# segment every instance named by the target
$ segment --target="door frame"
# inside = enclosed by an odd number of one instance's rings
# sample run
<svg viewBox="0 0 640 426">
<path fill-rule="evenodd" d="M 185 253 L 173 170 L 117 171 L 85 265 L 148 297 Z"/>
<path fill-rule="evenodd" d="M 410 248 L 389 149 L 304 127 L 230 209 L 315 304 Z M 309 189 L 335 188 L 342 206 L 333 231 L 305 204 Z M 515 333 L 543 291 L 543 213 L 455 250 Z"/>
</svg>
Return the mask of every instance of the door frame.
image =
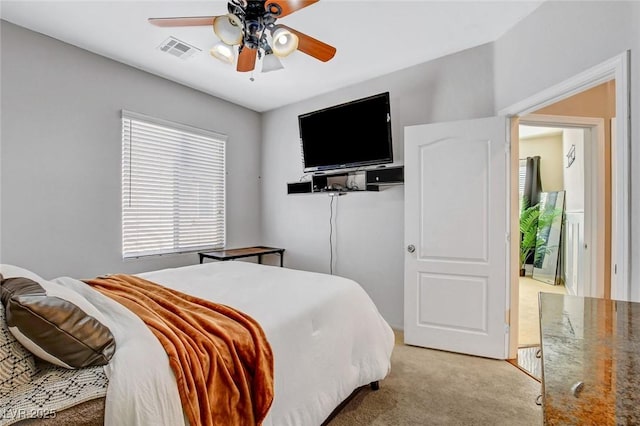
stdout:
<svg viewBox="0 0 640 426">
<path fill-rule="evenodd" d="M 520 117 L 519 124 L 561 128 L 583 128 L 589 130 L 589 136 L 585 138 L 585 185 L 589 188 L 585 192 L 585 211 L 590 212 L 585 217 L 585 243 L 588 247 L 589 271 L 590 281 L 585 288 L 589 297 L 605 297 L 605 283 L 598 277 L 603 277 L 605 269 L 605 210 L 606 206 L 604 181 L 605 169 L 604 161 L 597 160 L 605 158 L 605 124 L 603 118 L 566 116 L 535 114 L 530 114 Z M 513 144 L 512 150 L 517 149 L 517 144 Z M 518 220 L 517 216 L 511 220 Z"/>
<path fill-rule="evenodd" d="M 612 206 L 612 219 L 611 242 L 612 260 L 611 299 L 628 301 L 630 297 L 630 186 L 630 80 L 629 66 L 630 62 L 630 51 L 628 50 L 602 63 L 499 111 L 498 115 L 502 115 L 513 118 L 510 128 L 512 148 L 517 140 L 519 118 L 530 113 L 611 80 L 615 80 L 616 108 L 615 132 L 616 140 L 612 142 L 611 188 Z M 517 357 L 518 309 L 518 250 L 517 239 L 511 238 L 510 243 L 510 261 L 508 265 L 510 281 L 507 290 L 508 315 L 510 323 L 509 338 L 509 358 Z M 515 182 L 517 182 L 517 148 L 514 168 L 514 154 L 512 149 L 510 166 L 511 172 L 508 184 L 512 201 L 508 203 L 510 210 L 517 209 L 517 185 L 515 199 L 513 198 Z M 511 234 L 516 236 L 519 229 L 512 219 Z"/>
</svg>

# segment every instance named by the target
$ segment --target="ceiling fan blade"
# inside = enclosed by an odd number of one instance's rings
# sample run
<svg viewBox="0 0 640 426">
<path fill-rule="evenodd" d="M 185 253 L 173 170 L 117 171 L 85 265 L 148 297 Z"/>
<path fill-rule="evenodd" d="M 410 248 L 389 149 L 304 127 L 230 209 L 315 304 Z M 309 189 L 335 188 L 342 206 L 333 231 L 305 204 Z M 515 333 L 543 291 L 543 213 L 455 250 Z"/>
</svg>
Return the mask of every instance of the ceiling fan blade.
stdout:
<svg viewBox="0 0 640 426">
<path fill-rule="evenodd" d="M 280 18 L 290 14 L 296 11 L 318 2 L 320 0 L 276 0 L 274 1 L 268 1 L 265 5 L 265 10 L 273 12 L 270 8 L 270 4 L 274 4 L 279 5 L 282 11 L 281 14 L 276 17 Z"/>
<path fill-rule="evenodd" d="M 213 22 L 216 16 L 203 16 L 199 17 L 181 17 L 159 18 L 148 18 L 148 22 L 154 25 L 161 27 L 193 26 L 208 26 L 213 25 Z"/>
<path fill-rule="evenodd" d="M 252 71 L 255 67 L 255 65 L 257 54 L 257 49 L 253 49 L 249 48 L 245 45 L 240 53 L 238 57 L 237 67 L 237 71 L 242 72 Z"/>
<path fill-rule="evenodd" d="M 305 34 L 284 25 L 278 25 L 285 28 L 297 36 L 299 40 L 297 49 L 308 55 L 309 55 L 321 61 L 326 62 L 333 58 L 336 52 L 336 48 Z"/>
</svg>

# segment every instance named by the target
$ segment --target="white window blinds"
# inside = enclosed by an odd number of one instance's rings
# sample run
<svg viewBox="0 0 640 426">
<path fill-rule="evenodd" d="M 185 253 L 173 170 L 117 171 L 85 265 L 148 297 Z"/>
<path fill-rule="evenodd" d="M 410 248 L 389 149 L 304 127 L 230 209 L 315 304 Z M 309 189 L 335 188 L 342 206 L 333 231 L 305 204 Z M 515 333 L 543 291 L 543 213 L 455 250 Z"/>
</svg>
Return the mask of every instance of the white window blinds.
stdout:
<svg viewBox="0 0 640 426">
<path fill-rule="evenodd" d="M 527 159 L 519 159 L 519 186 L 518 184 L 519 190 L 519 214 L 522 215 L 522 200 L 524 192 L 526 177 L 526 167 Z"/>
<path fill-rule="evenodd" d="M 219 134 L 130 112 L 122 111 L 122 228 L 123 258 L 193 251 L 205 248 L 222 248 L 225 243 L 225 148 L 226 136 Z"/>
<path fill-rule="evenodd" d="M 519 159 L 519 193 L 521 198 L 524 193 L 524 191 L 526 176 L 526 159 Z"/>
</svg>

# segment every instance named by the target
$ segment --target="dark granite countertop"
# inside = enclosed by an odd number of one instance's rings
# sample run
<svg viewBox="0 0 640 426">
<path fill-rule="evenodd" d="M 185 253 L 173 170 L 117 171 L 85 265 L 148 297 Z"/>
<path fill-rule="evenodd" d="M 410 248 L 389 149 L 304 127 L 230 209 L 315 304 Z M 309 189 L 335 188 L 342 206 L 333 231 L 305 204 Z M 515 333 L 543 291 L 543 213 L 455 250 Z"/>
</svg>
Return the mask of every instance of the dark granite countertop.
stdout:
<svg viewBox="0 0 640 426">
<path fill-rule="evenodd" d="M 640 303 L 607 300 L 542 292 L 539 296 L 542 356 L 543 408 L 545 425 L 640 425 Z"/>
</svg>

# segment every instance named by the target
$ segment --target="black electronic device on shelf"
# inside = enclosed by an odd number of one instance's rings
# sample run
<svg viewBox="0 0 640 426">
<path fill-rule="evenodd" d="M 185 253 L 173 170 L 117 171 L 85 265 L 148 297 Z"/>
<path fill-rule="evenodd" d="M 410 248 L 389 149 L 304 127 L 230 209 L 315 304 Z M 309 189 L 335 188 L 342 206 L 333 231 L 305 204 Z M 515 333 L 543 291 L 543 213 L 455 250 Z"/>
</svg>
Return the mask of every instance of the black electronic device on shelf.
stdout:
<svg viewBox="0 0 640 426">
<path fill-rule="evenodd" d="M 298 119 L 302 152 L 305 172 L 316 172 L 392 163 L 393 159 L 390 100 L 389 91 L 320 110 L 300 115 Z"/>
<path fill-rule="evenodd" d="M 400 184 L 404 182 L 404 166 L 397 166 L 395 167 L 390 167 L 368 170 L 366 172 L 366 189 L 372 191 L 378 191 L 381 186 L 384 186 Z"/>
<path fill-rule="evenodd" d="M 311 181 L 306 181 L 302 182 L 297 182 L 287 183 L 287 193 L 292 194 L 311 193 L 313 190 Z"/>
</svg>

